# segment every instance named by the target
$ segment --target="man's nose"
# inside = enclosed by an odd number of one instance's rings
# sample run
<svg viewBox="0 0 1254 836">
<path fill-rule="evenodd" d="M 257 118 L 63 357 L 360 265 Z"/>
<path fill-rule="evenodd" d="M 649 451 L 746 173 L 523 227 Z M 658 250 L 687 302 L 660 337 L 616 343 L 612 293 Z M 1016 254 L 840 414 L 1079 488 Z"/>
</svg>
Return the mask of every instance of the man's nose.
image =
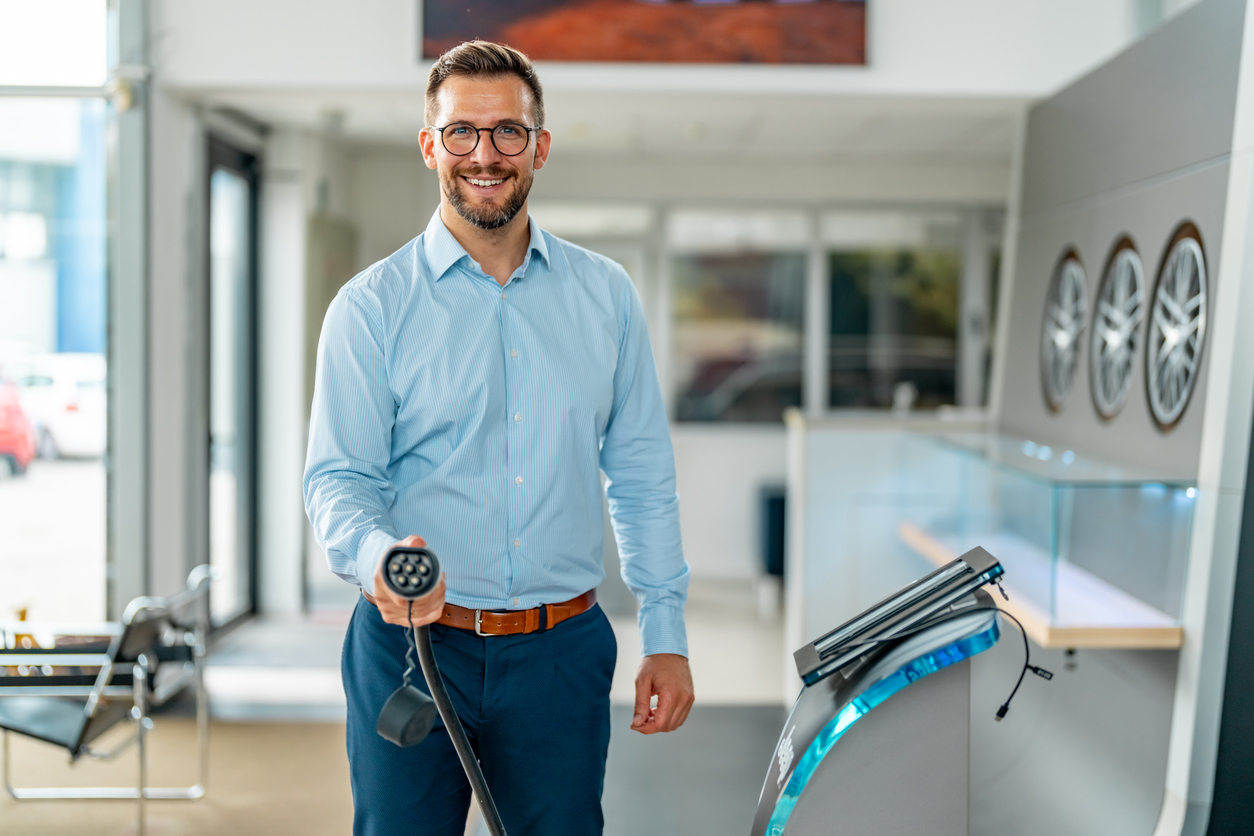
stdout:
<svg viewBox="0 0 1254 836">
<path fill-rule="evenodd" d="M 486 167 L 501 163 L 504 158 L 497 150 L 492 140 L 491 132 L 485 129 L 480 132 L 477 146 L 467 159 L 471 161 Z"/>
</svg>

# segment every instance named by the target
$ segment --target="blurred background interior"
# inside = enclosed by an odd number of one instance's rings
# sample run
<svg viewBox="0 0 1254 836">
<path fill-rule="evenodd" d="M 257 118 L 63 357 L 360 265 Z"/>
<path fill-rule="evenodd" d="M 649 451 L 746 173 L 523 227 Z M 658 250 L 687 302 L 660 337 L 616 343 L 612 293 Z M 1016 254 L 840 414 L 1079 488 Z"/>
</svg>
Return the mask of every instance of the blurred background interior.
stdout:
<svg viewBox="0 0 1254 836">
<path fill-rule="evenodd" d="M 1045 560 L 1067 559 L 1159 614 L 1172 637 L 1128 651 L 1032 636 L 1048 665 L 1146 695 L 1116 730 L 1071 720 L 1090 709 L 1057 693 L 1023 697 L 1022 722 L 998 743 L 972 738 L 972 833 L 1151 833 L 1162 808 L 1169 752 L 1197 466 L 1197 428 L 1190 453 L 1156 471 L 1084 429 L 1058 442 L 1004 401 L 1037 405 L 1041 310 L 1008 324 L 1023 190 L 1064 176 L 1028 155 L 1031 108 L 1191 15 L 1245 4 L 1194 0 L 812 0 L 831 36 L 791 55 L 763 42 L 729 56 L 716 35 L 694 62 L 626 50 L 613 62 L 558 47 L 558 23 L 580 38 L 579 2 L 533 3 L 540 21 L 475 0 L 496 34 L 538 51 L 553 145 L 551 163 L 536 177 L 530 209 L 544 229 L 622 262 L 642 296 L 670 415 L 692 592 L 687 611 L 698 703 L 686 728 L 656 742 L 627 734 L 637 647 L 634 600 L 620 580 L 611 536 L 601 597 L 620 639 L 606 808 L 608 833 L 746 833 L 781 722 L 798 686 L 790 651 L 929 568 L 928 551 L 962 540 L 946 522 L 980 515 L 943 492 L 950 484 L 1025 478 L 1028 486 L 992 488 L 1046 515 L 998 531 L 1043 544 Z M 351 824 L 338 651 L 357 591 L 329 573 L 303 516 L 301 484 L 316 342 L 325 309 L 343 282 L 421 233 L 438 202 L 438 180 L 422 163 L 417 142 L 431 51 L 462 38 L 459 20 L 440 0 L 243 0 L 0 0 L 0 621 L 6 642 L 54 643 L 52 626 L 117 620 L 132 597 L 175 593 L 195 565 L 214 566 L 207 680 L 212 722 L 209 795 L 192 806 L 157 801 L 148 815 L 154 833 L 346 833 Z M 2 833 L 122 833 L 135 826 L 126 803 L 21 803 L 0 795 Z M 1143 538 L 1153 577 L 1059 551 L 1056 536 L 1099 541 L 1130 502 L 1156 527 Z M 10 779 L 18 783 L 127 781 L 128 765 L 64 764 L 64 752 L 15 739 Z M 175 700 L 153 733 L 154 770 L 192 776 L 190 708 Z M 1063 449 L 1112 484 L 1154 484 L 1153 505 L 1097 491 L 1090 502 L 1064 499 Z M 1017 663 L 1009 649 L 974 674 L 998 700 Z M 920 432 L 990 438 L 1010 453 L 921 441 Z M 1152 284 L 1168 231 L 1137 241 Z M 1043 752 L 1033 742 L 1042 729 L 1092 740 Z M 1096 289 L 1109 240 L 1097 241 L 1082 255 Z M 1041 589 L 1046 626 L 1058 622 L 1061 590 Z M 1029 265 L 1048 280 L 1062 240 Z M 1202 230 L 1218 271 L 1219 221 Z M 1092 510 L 1058 522 L 1055 503 Z M 1076 383 L 1072 409 L 1087 408 L 1087 386 Z M 0 668 L 7 676 L 40 677 L 41 669 Z M 698 8 L 699 0 L 626 4 Z M 1091 764 L 1078 772 L 1057 766 L 1080 756 Z M 870 480 L 902 490 L 858 493 Z M 1057 811 L 1061 792 L 1083 812 Z M 1187 419 L 1201 426 L 1201 393 Z"/>
</svg>

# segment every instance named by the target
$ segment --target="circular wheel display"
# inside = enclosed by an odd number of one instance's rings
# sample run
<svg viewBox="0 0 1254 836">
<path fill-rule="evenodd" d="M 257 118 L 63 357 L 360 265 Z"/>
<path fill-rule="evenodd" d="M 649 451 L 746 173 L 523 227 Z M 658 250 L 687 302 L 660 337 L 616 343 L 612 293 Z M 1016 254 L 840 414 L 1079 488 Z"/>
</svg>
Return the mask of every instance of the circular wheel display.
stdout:
<svg viewBox="0 0 1254 836">
<path fill-rule="evenodd" d="M 1198 373 L 1206 329 L 1207 283 L 1205 260 L 1198 229 L 1189 222 L 1179 228 L 1173 237 L 1159 272 L 1153 296 L 1146 350 L 1146 378 L 1149 403 L 1154 421 L 1164 430 L 1173 428 L 1182 416 L 1193 391 Z"/>
<path fill-rule="evenodd" d="M 1094 308 L 1090 349 L 1090 379 L 1093 401 L 1099 415 L 1107 419 L 1113 418 L 1124 406 L 1131 388 L 1133 366 L 1139 343 L 1140 325 L 1144 317 L 1146 292 L 1143 266 L 1131 239 L 1125 237 L 1117 243 L 1104 272 Z"/>
<path fill-rule="evenodd" d="M 1086 279 L 1083 267 L 1074 251 L 1069 249 L 1057 265 L 1046 299 L 1041 352 L 1041 370 L 1044 395 L 1050 409 L 1057 412 L 1064 407 L 1071 391 L 1077 364 L 1077 358 L 1086 310 Z"/>
</svg>

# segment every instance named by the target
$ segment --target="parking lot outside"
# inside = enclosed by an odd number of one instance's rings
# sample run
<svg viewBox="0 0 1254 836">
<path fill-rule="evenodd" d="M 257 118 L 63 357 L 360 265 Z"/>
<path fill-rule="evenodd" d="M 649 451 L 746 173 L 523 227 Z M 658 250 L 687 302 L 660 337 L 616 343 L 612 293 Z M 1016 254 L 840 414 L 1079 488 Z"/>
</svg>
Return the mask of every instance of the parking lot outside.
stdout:
<svg viewBox="0 0 1254 836">
<path fill-rule="evenodd" d="M 12 620 L 23 607 L 31 621 L 99 621 L 105 618 L 106 475 L 103 460 L 52 460 L 36 459 L 24 475 L 0 477 L 0 579 L 0 620 Z"/>
</svg>

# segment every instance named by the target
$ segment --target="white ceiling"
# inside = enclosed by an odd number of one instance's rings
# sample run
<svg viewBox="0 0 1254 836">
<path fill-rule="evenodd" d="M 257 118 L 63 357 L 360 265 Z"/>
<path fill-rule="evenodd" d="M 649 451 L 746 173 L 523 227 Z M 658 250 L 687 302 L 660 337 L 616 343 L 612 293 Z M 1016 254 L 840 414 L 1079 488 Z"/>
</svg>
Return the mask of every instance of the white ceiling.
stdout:
<svg viewBox="0 0 1254 836">
<path fill-rule="evenodd" d="M 795 163 L 807 159 L 937 160 L 1005 165 L 1011 157 L 1017 120 L 1025 105 L 1022 100 L 973 98 L 912 98 L 867 96 L 657 93 L 590 93 L 563 91 L 546 96 L 547 124 L 563 152 L 589 155 L 778 157 Z M 266 124 L 341 134 L 348 141 L 413 145 L 424 122 L 420 91 L 248 91 L 203 92 L 199 97 L 209 105 L 237 109 Z"/>
</svg>

